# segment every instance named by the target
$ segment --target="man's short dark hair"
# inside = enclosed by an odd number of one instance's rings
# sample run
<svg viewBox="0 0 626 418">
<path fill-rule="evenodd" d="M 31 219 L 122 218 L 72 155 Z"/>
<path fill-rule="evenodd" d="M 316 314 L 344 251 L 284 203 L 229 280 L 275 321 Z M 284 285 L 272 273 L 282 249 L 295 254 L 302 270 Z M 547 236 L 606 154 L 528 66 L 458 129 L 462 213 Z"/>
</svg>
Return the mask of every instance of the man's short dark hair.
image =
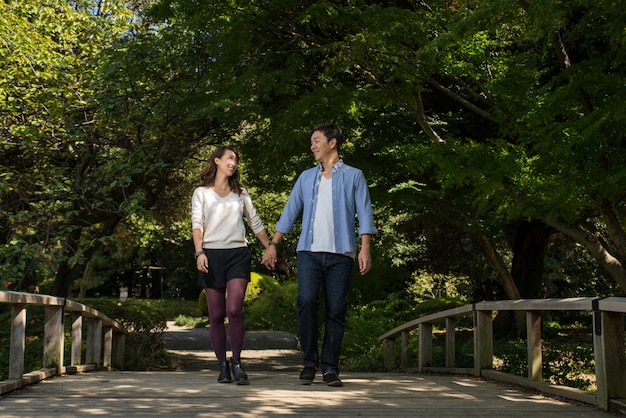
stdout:
<svg viewBox="0 0 626 418">
<path fill-rule="evenodd" d="M 312 132 L 319 131 L 323 133 L 329 141 L 335 138 L 337 142 L 337 151 L 339 151 L 341 147 L 343 140 L 343 134 L 341 128 L 337 124 L 331 123 L 322 123 L 314 126 Z"/>
</svg>

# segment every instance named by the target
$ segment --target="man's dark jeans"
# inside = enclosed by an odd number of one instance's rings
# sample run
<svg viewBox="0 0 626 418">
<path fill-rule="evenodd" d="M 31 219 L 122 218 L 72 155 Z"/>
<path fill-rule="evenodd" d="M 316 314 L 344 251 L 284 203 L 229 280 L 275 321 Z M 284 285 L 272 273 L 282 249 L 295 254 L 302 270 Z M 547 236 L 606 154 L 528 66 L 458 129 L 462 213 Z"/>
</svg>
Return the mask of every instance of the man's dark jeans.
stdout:
<svg viewBox="0 0 626 418">
<path fill-rule="evenodd" d="M 315 367 L 319 366 L 322 372 L 332 371 L 339 374 L 338 367 L 344 330 L 348 296 L 354 260 L 348 256 L 332 253 L 299 251 L 297 256 L 298 262 L 298 297 L 297 302 L 299 331 L 304 357 L 303 363 L 305 367 Z M 324 290 L 326 311 L 325 316 L 325 330 L 320 362 L 317 343 L 319 327 L 318 322 L 318 308 L 320 304 L 320 297 L 322 289 Z"/>
</svg>

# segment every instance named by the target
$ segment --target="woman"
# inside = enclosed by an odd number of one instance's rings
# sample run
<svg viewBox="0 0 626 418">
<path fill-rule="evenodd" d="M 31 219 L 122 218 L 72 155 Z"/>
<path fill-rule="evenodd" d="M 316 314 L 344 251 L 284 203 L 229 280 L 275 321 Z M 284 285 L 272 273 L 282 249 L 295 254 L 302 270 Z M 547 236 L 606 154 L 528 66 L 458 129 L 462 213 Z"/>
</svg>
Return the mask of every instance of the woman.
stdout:
<svg viewBox="0 0 626 418">
<path fill-rule="evenodd" d="M 213 348 L 220 365 L 219 383 L 230 383 L 234 380 L 238 384 L 248 384 L 248 377 L 242 367 L 240 359 L 243 344 L 244 330 L 243 303 L 247 285 L 250 280 L 250 268 L 251 254 L 247 246 L 244 218 L 256 236 L 266 249 L 269 244 L 269 238 L 262 222 L 256 212 L 249 194 L 239 181 L 238 162 L 238 153 L 231 146 L 221 146 L 212 153 L 206 167 L 201 176 L 202 186 L 195 189 L 192 199 L 192 232 L 198 275 L 198 285 L 205 289 L 210 321 L 210 337 Z M 232 356 L 229 364 L 226 355 L 226 331 L 224 321 L 227 315 Z"/>
</svg>

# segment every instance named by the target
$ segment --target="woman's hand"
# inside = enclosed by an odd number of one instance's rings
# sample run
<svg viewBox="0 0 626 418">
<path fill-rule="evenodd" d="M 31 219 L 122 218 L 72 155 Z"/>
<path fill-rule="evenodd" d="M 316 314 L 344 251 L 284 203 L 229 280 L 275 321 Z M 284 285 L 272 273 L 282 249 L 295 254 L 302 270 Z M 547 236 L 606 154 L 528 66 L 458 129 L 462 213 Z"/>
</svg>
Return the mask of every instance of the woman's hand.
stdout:
<svg viewBox="0 0 626 418">
<path fill-rule="evenodd" d="M 198 270 L 203 272 L 208 273 L 208 259 L 205 254 L 199 254 L 196 260 L 197 268 Z"/>
<path fill-rule="evenodd" d="M 270 270 L 274 270 L 277 260 L 277 251 L 276 247 L 272 245 L 268 245 L 268 246 L 262 258 L 261 262 L 264 266 Z"/>
</svg>

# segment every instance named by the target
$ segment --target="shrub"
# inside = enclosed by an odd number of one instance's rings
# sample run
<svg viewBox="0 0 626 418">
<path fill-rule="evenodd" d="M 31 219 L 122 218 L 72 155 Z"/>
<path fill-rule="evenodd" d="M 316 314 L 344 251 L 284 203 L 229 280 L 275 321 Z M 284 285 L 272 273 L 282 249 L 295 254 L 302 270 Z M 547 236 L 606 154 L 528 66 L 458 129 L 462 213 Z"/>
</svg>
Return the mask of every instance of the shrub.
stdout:
<svg viewBox="0 0 626 418">
<path fill-rule="evenodd" d="M 76 300 L 86 305 L 98 310 L 121 324 L 128 332 L 124 360 L 124 370 L 147 370 L 152 368 L 171 367 L 171 359 L 164 347 L 163 334 L 167 326 L 166 318 L 163 311 L 149 306 L 144 300 L 132 299 L 123 302 L 111 299 L 99 298 Z"/>
<path fill-rule="evenodd" d="M 200 316 L 200 312 L 197 311 L 197 307 L 193 300 L 175 299 L 132 299 L 130 303 L 139 303 L 153 309 L 160 311 L 167 320 L 174 320 L 178 315 L 195 316 Z"/>
<path fill-rule="evenodd" d="M 174 320 L 175 325 L 183 327 L 199 328 L 206 327 L 208 323 L 206 317 L 201 318 L 188 316 L 184 315 L 178 315 Z"/>
<path fill-rule="evenodd" d="M 198 296 L 197 303 L 197 311 L 201 317 L 207 317 L 209 316 L 208 311 L 208 307 L 206 299 L 206 294 L 204 289 L 203 288 Z"/>
<path fill-rule="evenodd" d="M 463 305 L 464 301 L 445 298 L 437 299 L 431 299 L 417 303 L 398 294 L 390 296 L 387 300 L 373 302 L 366 305 L 355 306 L 348 310 L 346 332 L 344 339 L 342 357 L 342 367 L 355 371 L 383 371 L 382 354 L 382 344 L 377 340 L 379 336 L 399 325 L 422 316 Z M 418 349 L 418 338 L 409 338 L 409 358 L 416 362 Z M 440 357 L 445 363 L 445 355 L 440 347 L 433 346 L 433 361 L 438 361 Z M 397 353 L 396 364 L 400 364 L 400 344 L 396 344 Z M 466 362 L 465 356 L 457 355 L 461 361 Z M 471 316 L 467 321 L 471 324 Z M 461 325 L 464 321 L 458 321 Z"/>
<path fill-rule="evenodd" d="M 26 373 L 43 368 L 43 337 L 44 307 L 32 306 L 27 311 L 26 328 L 25 332 L 24 371 Z M 6 305 L 0 312 L 0 346 L 0 381 L 8 379 L 9 369 L 11 323 L 11 312 L 10 305 Z"/>
<path fill-rule="evenodd" d="M 494 341 L 494 369 L 500 371 L 514 375 L 528 377 L 527 345 L 525 340 L 518 339 L 516 340 Z"/>
<path fill-rule="evenodd" d="M 252 330 L 278 330 L 297 334 L 298 330 L 297 325 L 296 305 L 297 297 L 297 283 L 294 281 L 289 281 L 282 285 L 276 280 L 268 276 L 261 276 L 257 284 L 258 290 L 257 296 L 247 302 L 245 308 L 246 328 Z"/>
</svg>

